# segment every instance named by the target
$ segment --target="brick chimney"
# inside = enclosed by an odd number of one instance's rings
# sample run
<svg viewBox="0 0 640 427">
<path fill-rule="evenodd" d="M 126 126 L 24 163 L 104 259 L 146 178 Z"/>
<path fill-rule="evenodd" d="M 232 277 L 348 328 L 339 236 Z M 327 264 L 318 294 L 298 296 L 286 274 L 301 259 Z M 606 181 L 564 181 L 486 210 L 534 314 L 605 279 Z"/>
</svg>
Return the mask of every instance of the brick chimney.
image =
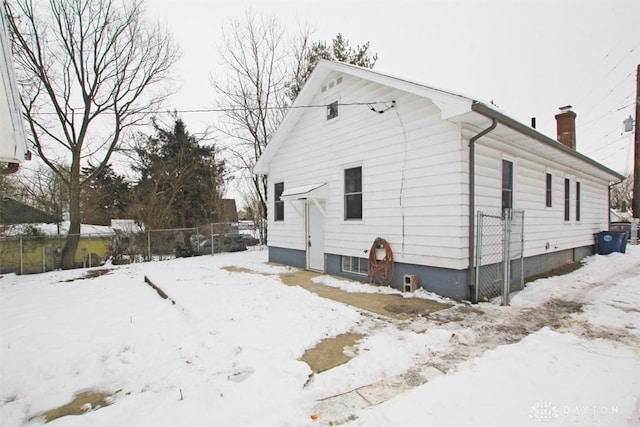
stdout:
<svg viewBox="0 0 640 427">
<path fill-rule="evenodd" d="M 560 112 L 555 117 L 557 124 L 557 140 L 568 147 L 575 150 L 576 146 L 576 138 L 575 123 L 576 113 L 571 110 L 572 106 L 568 105 L 560 108 Z"/>
</svg>

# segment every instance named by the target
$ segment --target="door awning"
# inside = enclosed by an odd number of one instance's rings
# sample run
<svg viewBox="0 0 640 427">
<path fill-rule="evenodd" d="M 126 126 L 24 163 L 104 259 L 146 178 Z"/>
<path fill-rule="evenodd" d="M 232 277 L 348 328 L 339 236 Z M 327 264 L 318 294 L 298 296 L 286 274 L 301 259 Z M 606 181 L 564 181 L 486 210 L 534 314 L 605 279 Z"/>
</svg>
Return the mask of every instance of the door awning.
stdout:
<svg viewBox="0 0 640 427">
<path fill-rule="evenodd" d="M 328 196 L 327 191 L 328 186 L 327 183 L 319 183 L 296 187 L 284 190 L 280 197 L 280 199 L 284 201 L 303 200 L 309 199 L 310 200 L 326 200 Z"/>
</svg>

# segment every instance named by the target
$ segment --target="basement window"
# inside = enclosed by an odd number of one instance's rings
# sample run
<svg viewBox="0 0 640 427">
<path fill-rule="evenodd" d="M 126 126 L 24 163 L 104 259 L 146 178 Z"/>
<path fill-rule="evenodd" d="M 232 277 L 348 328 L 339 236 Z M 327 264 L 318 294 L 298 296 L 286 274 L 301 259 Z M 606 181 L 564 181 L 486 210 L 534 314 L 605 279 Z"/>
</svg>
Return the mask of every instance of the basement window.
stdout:
<svg viewBox="0 0 640 427">
<path fill-rule="evenodd" d="M 368 275 L 368 260 L 364 258 L 353 257 L 349 256 L 342 256 L 342 271 L 362 275 Z"/>
</svg>

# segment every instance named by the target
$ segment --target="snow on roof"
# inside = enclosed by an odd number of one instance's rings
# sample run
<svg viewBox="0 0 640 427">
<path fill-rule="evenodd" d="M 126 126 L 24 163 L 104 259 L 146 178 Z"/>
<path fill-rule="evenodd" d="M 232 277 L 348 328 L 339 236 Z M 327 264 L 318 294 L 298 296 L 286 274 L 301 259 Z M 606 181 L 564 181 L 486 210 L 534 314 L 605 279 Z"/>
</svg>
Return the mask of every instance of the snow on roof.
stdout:
<svg viewBox="0 0 640 427">
<path fill-rule="evenodd" d="M 62 221 L 59 225 L 54 223 L 53 224 L 45 223 L 22 224 L 18 224 L 7 227 L 2 234 L 6 236 L 18 236 L 25 233 L 25 227 L 32 227 L 42 232 L 44 235 L 49 236 L 66 235 L 69 229 L 69 221 Z M 109 235 L 114 234 L 114 228 L 107 226 L 84 224 L 82 224 L 80 234 L 85 235 Z"/>
</svg>

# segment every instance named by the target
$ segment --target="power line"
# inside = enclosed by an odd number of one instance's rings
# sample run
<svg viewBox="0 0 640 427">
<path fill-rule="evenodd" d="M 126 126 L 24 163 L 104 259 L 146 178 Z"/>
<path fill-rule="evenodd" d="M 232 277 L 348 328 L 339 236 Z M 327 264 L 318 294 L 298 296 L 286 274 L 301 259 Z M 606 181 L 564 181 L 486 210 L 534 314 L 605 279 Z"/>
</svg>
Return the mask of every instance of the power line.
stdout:
<svg viewBox="0 0 640 427">
<path fill-rule="evenodd" d="M 617 108 L 615 106 L 608 111 L 597 118 L 589 121 L 581 125 L 584 128 L 588 127 L 593 124 L 599 121 L 608 115 L 622 111 L 629 107 L 634 105 L 634 103 L 632 102 L 628 104 L 621 107 Z M 631 98 L 631 94 L 628 94 L 623 100 L 618 103 L 619 104 L 626 101 L 627 99 Z"/>
<path fill-rule="evenodd" d="M 640 42 L 633 46 L 630 51 L 609 70 L 600 80 L 597 84 L 592 85 L 592 87 L 600 84 L 612 73 L 617 69 L 620 64 L 624 61 L 640 46 Z M 613 48 L 607 53 L 597 66 L 593 68 L 595 70 L 610 56 L 612 52 L 617 49 Z M 594 93 L 591 91 L 584 91 L 585 95 L 578 104 L 582 103 L 588 99 L 590 95 Z"/>
<path fill-rule="evenodd" d="M 615 139 L 615 140 L 601 146 L 593 150 L 586 153 L 584 154 L 586 155 L 590 155 L 605 148 L 614 144 L 624 139 L 627 135 L 622 134 L 619 138 Z"/>
<path fill-rule="evenodd" d="M 245 111 L 268 110 L 310 109 L 311 108 L 327 108 L 331 103 L 329 104 L 311 104 L 307 105 L 275 106 L 256 107 L 242 106 L 227 106 L 206 108 L 194 109 L 175 109 L 162 111 L 142 110 L 138 112 L 142 113 L 146 113 L 150 114 L 167 112 L 165 113 L 220 113 Z M 374 105 L 387 104 L 391 104 L 396 102 L 392 100 L 390 101 L 366 101 L 337 103 L 338 106 L 366 106 L 370 108 Z M 58 115 L 54 112 L 39 112 L 38 115 Z M 80 114 L 81 109 L 78 107 L 78 114 Z"/>
<path fill-rule="evenodd" d="M 601 97 L 598 101 L 593 103 L 591 109 L 587 110 L 584 114 L 587 118 L 592 112 L 596 106 L 602 105 L 607 98 L 613 93 L 622 85 L 628 81 L 628 79 L 633 77 L 634 71 L 635 70 L 631 70 L 628 74 L 611 89 Z M 623 101 L 619 101 L 618 104 L 621 102 Z"/>
</svg>

